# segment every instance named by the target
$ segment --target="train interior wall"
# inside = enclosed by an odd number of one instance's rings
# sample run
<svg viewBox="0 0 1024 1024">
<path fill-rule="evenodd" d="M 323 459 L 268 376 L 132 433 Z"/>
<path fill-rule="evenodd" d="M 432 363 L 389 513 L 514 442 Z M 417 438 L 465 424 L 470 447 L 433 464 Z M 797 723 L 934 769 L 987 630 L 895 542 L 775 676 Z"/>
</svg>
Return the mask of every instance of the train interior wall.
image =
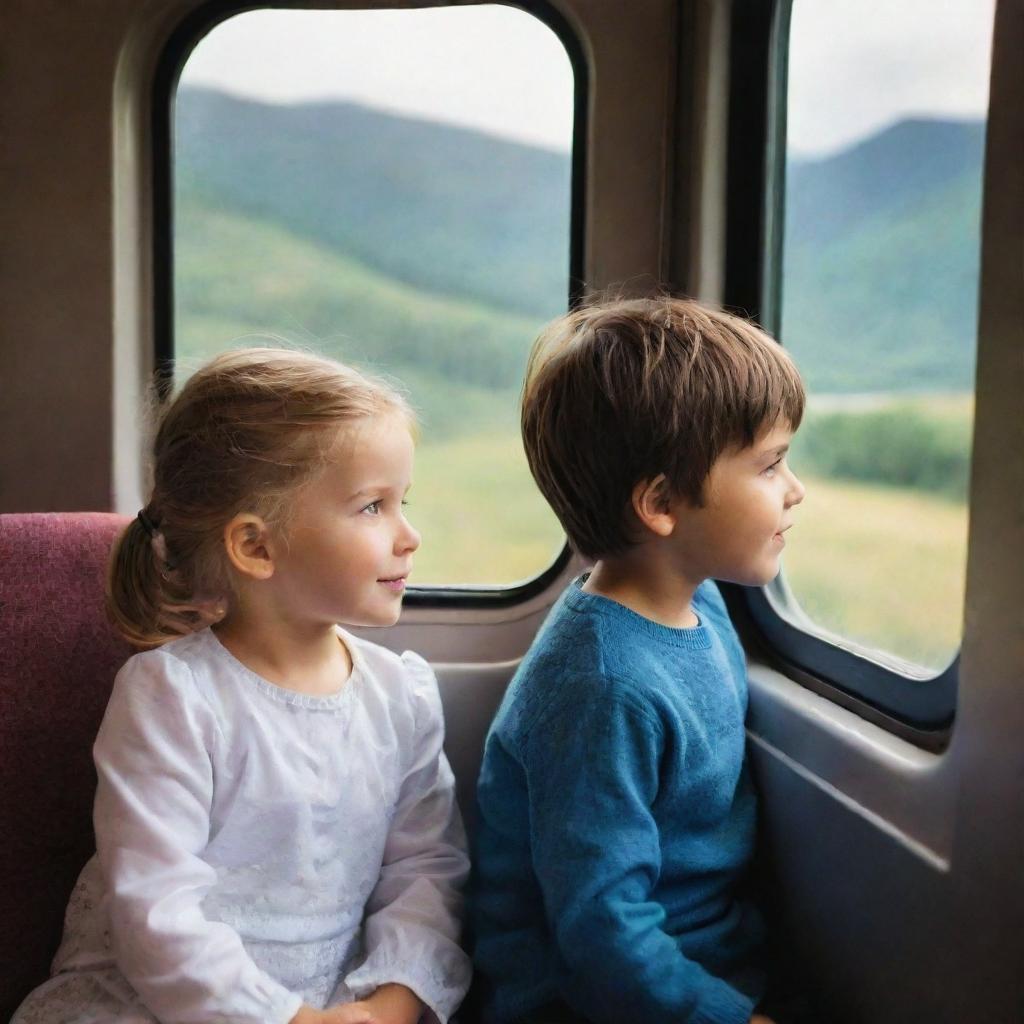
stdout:
<svg viewBox="0 0 1024 1024">
<path fill-rule="evenodd" d="M 1024 186 L 1024 95 L 1019 56 L 1024 30 L 1024 4 L 999 2 L 985 188 L 982 294 L 966 613 L 958 711 L 947 747 L 931 753 L 808 688 L 748 637 L 751 660 L 751 747 L 763 796 L 765 830 L 790 937 L 834 1021 L 879 1024 L 913 1021 L 1011 1024 L 1024 1016 L 1024 990 L 1019 971 L 1024 930 L 1024 742 L 1024 704 L 1018 695 L 1024 678 L 1024 513 L 1024 359 Z M 150 87 L 161 45 L 176 24 L 197 6 L 190 0 L 64 0 L 59 4 L 6 0 L 0 37 L 3 209 L 0 243 L 4 402 L 0 404 L 0 501 L 3 511 L 137 509 L 143 484 L 136 415 L 152 365 L 152 250 L 151 183 Z M 722 294 L 729 5 L 704 0 L 678 5 L 666 1 L 560 0 L 556 6 L 580 37 L 592 83 L 587 130 L 584 263 L 590 284 L 675 278 L 689 291 L 713 300 Z M 545 592 L 516 608 L 410 608 L 383 642 L 420 651 L 439 667 L 462 798 L 470 802 L 474 764 L 490 715 L 545 612 L 578 565 L 573 563 Z"/>
</svg>

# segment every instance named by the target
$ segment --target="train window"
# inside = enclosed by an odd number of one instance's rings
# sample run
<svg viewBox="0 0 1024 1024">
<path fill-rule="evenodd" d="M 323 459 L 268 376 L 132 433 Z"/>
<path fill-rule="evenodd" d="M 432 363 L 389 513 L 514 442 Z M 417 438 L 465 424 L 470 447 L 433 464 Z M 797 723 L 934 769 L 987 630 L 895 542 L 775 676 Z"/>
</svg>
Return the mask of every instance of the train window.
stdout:
<svg viewBox="0 0 1024 1024">
<path fill-rule="evenodd" d="M 565 544 L 560 528 L 531 480 L 519 439 L 517 401 L 526 354 L 541 324 L 567 309 L 574 251 L 572 145 L 577 97 L 572 63 L 558 34 L 537 17 L 509 6 L 488 5 L 416 10 L 259 10 L 240 13 L 209 27 L 184 61 L 171 101 L 172 286 L 170 365 L 180 381 L 198 362 L 227 347 L 274 338 L 322 352 L 398 381 L 421 415 L 420 443 L 410 517 L 425 536 L 417 561 L 417 586 L 510 587 L 548 570 Z"/>
<path fill-rule="evenodd" d="M 766 269 L 774 299 L 774 327 L 803 370 L 811 400 L 791 456 L 809 487 L 785 556 L 783 576 L 767 593 L 775 612 L 796 628 L 918 684 L 947 675 L 958 651 L 963 611 L 979 262 L 983 155 L 994 0 L 891 4 L 838 0 L 823 4 L 795 1 L 785 10 L 776 55 L 779 115 L 776 172 L 783 171 L 775 208 L 782 230 Z"/>
</svg>

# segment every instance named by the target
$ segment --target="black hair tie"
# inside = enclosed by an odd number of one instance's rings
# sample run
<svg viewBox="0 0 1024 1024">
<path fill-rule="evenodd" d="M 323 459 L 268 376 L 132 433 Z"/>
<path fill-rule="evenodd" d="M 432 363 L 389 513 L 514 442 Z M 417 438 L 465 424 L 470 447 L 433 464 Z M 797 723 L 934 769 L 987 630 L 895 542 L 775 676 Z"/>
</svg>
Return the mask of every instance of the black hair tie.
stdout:
<svg viewBox="0 0 1024 1024">
<path fill-rule="evenodd" d="M 140 510 L 137 515 L 138 520 L 142 526 L 148 537 L 152 538 L 158 530 L 158 525 L 151 520 L 144 510 Z"/>
</svg>

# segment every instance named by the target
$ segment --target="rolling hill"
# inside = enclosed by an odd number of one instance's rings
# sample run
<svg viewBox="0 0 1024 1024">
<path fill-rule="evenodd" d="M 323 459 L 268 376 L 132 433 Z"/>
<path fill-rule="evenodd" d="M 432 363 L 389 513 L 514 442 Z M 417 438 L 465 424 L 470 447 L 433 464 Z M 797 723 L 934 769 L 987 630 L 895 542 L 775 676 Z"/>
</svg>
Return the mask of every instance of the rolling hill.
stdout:
<svg viewBox="0 0 1024 1024">
<path fill-rule="evenodd" d="M 212 90 L 182 88 L 177 97 L 175 134 L 178 201 L 203 201 L 280 227 L 348 255 L 393 278 L 439 294 L 470 298 L 501 309 L 547 319 L 564 309 L 568 288 L 570 167 L 568 155 L 508 142 L 474 131 L 389 115 L 344 102 L 277 106 L 242 100 Z"/>
<path fill-rule="evenodd" d="M 979 265 L 981 184 L 984 132 L 979 122 L 904 121 L 831 158 L 794 165 L 788 176 L 785 230 L 782 335 L 804 372 L 812 392 L 970 390 L 973 378 Z"/>
<path fill-rule="evenodd" d="M 447 399 L 458 388 L 482 411 L 487 391 L 516 389 L 529 343 L 540 324 L 564 309 L 568 290 L 569 156 L 449 126 L 404 118 L 341 102 L 276 106 L 235 98 L 209 89 L 181 88 L 176 105 L 175 174 L 176 309 L 180 352 L 197 356 L 251 331 L 273 331 L 297 340 L 322 340 L 346 358 L 370 362 L 441 388 Z M 905 121 L 827 159 L 794 161 L 788 176 L 782 337 L 794 353 L 813 392 L 970 390 L 973 372 L 983 125 L 974 122 Z"/>
</svg>

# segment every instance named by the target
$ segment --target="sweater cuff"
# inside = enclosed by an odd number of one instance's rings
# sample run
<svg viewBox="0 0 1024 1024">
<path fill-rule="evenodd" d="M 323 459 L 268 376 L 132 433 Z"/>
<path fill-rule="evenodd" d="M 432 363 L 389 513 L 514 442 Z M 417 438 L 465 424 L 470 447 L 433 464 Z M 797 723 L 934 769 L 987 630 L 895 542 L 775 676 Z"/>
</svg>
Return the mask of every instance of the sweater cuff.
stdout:
<svg viewBox="0 0 1024 1024">
<path fill-rule="evenodd" d="M 690 1019 L 690 1024 L 749 1024 L 755 1005 L 754 1000 L 744 995 L 724 982 L 720 982 L 704 992 Z"/>
</svg>

